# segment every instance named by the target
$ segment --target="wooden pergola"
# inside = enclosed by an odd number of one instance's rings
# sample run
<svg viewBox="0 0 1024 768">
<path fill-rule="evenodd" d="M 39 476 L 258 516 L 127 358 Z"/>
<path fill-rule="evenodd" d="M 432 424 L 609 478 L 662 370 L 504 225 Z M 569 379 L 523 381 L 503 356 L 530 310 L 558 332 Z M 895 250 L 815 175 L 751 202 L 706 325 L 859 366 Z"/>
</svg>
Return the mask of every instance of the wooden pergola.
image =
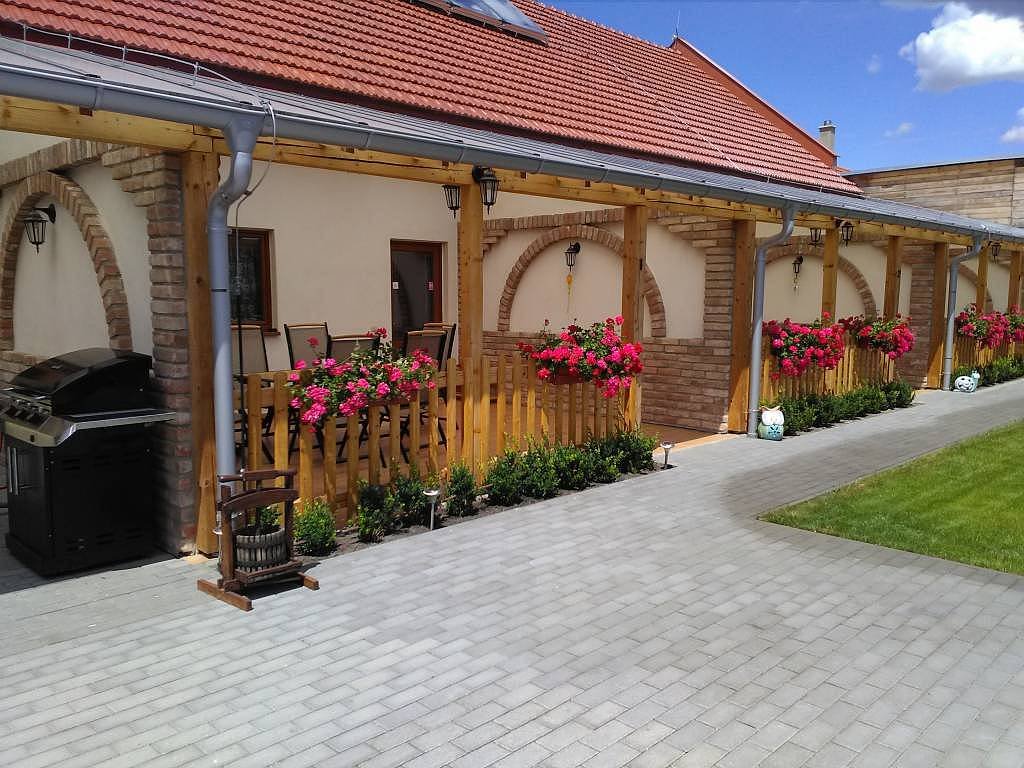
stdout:
<svg viewBox="0 0 1024 768">
<path fill-rule="evenodd" d="M 0 95 L 0 129 L 145 147 L 180 154 L 184 197 L 184 232 L 186 261 L 194 462 L 198 482 L 200 537 L 207 535 L 216 497 L 209 268 L 206 228 L 208 204 L 219 183 L 220 158 L 232 154 L 223 130 L 198 123 L 179 122 L 15 95 Z M 782 207 L 731 200 L 712 191 L 701 195 L 494 166 L 501 191 L 625 208 L 621 299 L 625 339 L 636 339 L 641 333 L 640 275 L 646 253 L 646 234 L 649 212 L 659 210 L 733 221 L 736 248 L 732 298 L 732 341 L 729 383 L 729 430 L 743 431 L 750 366 L 751 313 L 757 222 L 780 223 Z M 470 358 L 483 352 L 483 261 L 484 209 L 480 188 L 472 179 L 474 164 L 279 136 L 260 136 L 252 153 L 256 160 L 440 185 L 453 183 L 461 187 L 461 208 L 458 224 L 458 314 L 460 358 Z M 945 276 L 951 248 L 970 247 L 975 238 L 958 228 L 893 223 L 866 211 L 852 210 L 843 217 L 855 224 L 860 236 L 887 240 L 884 300 L 884 314 L 895 314 L 899 292 L 899 273 L 905 246 L 911 240 L 931 244 L 937 286 L 932 307 L 932 334 L 928 342 L 928 383 L 937 385 L 943 353 L 943 326 L 946 315 Z M 822 310 L 835 314 L 841 221 L 834 214 L 803 210 L 797 205 L 796 226 L 824 230 Z M 1010 297 L 1020 297 L 1024 248 L 1024 231 L 990 237 L 985 247 L 998 243 L 1011 259 Z M 978 296 L 985 296 L 988 259 L 979 259 Z"/>
</svg>

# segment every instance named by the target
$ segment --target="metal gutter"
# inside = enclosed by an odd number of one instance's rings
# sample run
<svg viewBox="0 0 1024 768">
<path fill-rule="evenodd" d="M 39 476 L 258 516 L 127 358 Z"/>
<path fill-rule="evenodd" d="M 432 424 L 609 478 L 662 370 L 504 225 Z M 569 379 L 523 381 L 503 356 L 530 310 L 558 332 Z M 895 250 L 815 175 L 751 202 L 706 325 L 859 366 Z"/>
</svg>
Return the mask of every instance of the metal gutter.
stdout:
<svg viewBox="0 0 1024 768">
<path fill-rule="evenodd" d="M 942 377 L 942 390 L 949 390 L 951 381 L 952 366 L 954 350 L 954 332 L 959 270 L 960 265 L 965 261 L 976 256 L 981 252 L 983 239 L 976 237 L 971 248 L 957 257 L 950 259 L 947 278 L 948 282 L 948 294 Z M 978 309 L 983 311 L 983 307 Z"/>
<path fill-rule="evenodd" d="M 96 55 L 0 39 L 0 89 L 4 94 L 220 129 L 239 116 L 265 116 L 264 99 L 275 108 L 278 137 L 363 148 L 532 173 L 544 173 L 637 188 L 713 198 L 780 209 L 789 205 L 802 213 L 907 226 L 970 237 L 1024 243 L 1024 230 L 898 203 L 851 196 L 589 150 L 444 123 L 237 84 L 146 65 L 114 61 Z M 32 66 L 6 61 L 20 57 Z M 268 119 L 263 132 L 271 132 Z"/>
</svg>

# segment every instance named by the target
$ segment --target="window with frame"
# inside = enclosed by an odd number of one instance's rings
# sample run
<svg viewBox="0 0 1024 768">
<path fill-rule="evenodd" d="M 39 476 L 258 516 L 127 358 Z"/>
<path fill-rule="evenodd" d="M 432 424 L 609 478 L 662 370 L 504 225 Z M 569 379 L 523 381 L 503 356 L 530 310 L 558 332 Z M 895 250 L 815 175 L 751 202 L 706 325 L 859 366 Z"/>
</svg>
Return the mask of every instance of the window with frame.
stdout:
<svg viewBox="0 0 1024 768">
<path fill-rule="evenodd" d="M 267 331 L 273 328 L 270 246 L 270 230 L 230 229 L 229 234 L 229 258 L 231 285 L 231 321 L 246 324 L 259 324 Z"/>
</svg>

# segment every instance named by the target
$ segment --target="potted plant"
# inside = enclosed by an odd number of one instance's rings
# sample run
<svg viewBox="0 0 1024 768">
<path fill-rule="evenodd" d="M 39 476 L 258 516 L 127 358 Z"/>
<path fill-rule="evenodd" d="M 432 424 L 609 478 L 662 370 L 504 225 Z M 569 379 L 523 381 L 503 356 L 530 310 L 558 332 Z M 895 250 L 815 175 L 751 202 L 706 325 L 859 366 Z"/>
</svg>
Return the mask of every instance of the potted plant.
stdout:
<svg viewBox="0 0 1024 768">
<path fill-rule="evenodd" d="M 768 339 L 770 352 L 778 360 L 779 370 L 771 374 L 773 379 L 778 380 L 781 375 L 799 377 L 812 365 L 825 370 L 834 369 L 843 357 L 845 350 L 844 329 L 840 324 L 832 323 L 829 313 L 823 313 L 822 318 L 808 325 L 793 322 L 788 318 L 781 322 L 774 320 L 765 322 L 762 327 L 764 336 Z"/>
<path fill-rule="evenodd" d="M 986 313 L 979 312 L 976 305 L 972 303 L 966 306 L 964 310 L 955 317 L 955 332 L 964 337 L 973 339 L 983 348 L 994 349 L 1002 345 L 1011 334 L 1011 323 L 1007 316 L 997 311 Z"/>
<path fill-rule="evenodd" d="M 896 360 L 908 353 L 914 348 L 915 336 L 910 327 L 910 319 L 897 314 L 894 318 L 886 319 L 876 318 L 868 319 L 864 315 L 848 317 L 838 322 L 851 336 L 859 347 L 881 350 L 889 359 Z"/>
<path fill-rule="evenodd" d="M 518 347 L 523 356 L 536 362 L 538 379 L 554 384 L 593 382 L 607 399 L 629 389 L 632 379 L 643 370 L 641 356 L 643 349 L 641 344 L 624 342 L 616 328 L 624 323 L 621 315 L 585 327 L 572 324 L 556 335 L 548 334 L 546 321 L 541 343 L 537 346 L 519 342 Z"/>
</svg>

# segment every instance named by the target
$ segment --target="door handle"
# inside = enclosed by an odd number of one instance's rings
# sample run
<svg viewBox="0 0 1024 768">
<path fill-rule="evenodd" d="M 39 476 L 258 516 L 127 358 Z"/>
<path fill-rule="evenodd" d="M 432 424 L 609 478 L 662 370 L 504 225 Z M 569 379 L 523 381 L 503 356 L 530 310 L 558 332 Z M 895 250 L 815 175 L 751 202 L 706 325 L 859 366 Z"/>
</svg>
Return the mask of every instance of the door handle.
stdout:
<svg viewBox="0 0 1024 768">
<path fill-rule="evenodd" d="M 17 467 L 17 449 L 13 446 L 8 446 L 8 454 L 7 458 L 8 464 L 8 490 L 10 494 L 15 496 L 19 494 L 19 483 Z"/>
</svg>

